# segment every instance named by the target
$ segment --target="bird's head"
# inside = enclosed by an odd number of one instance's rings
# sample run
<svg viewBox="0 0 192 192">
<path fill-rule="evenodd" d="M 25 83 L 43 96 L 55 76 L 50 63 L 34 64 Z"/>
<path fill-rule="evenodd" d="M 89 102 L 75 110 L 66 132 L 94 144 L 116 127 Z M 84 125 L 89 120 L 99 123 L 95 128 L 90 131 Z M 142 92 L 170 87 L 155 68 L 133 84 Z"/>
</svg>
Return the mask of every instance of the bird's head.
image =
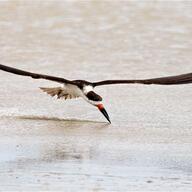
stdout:
<svg viewBox="0 0 192 192">
<path fill-rule="evenodd" d="M 93 89 L 94 88 L 90 86 L 86 86 L 85 88 L 84 86 L 84 92 L 88 100 L 87 101 L 91 104 L 97 107 L 100 111 L 105 117 L 109 122 L 110 124 L 111 122 L 109 116 L 102 103 L 102 97 L 94 92 Z"/>
</svg>

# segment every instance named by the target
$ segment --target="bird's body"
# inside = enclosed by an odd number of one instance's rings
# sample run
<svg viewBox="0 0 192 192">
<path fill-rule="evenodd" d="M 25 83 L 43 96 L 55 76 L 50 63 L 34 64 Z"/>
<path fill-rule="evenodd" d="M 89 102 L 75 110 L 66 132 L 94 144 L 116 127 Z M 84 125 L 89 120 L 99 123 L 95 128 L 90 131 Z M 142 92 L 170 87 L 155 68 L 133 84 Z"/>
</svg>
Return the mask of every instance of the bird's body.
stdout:
<svg viewBox="0 0 192 192">
<path fill-rule="evenodd" d="M 103 85 L 118 84 L 144 84 L 148 85 L 152 84 L 163 85 L 168 85 L 185 84 L 192 83 L 192 73 L 183 74 L 181 75 L 164 77 L 148 79 L 124 80 L 108 80 L 96 82 L 90 82 L 83 80 L 75 80 L 71 81 L 63 78 L 46 75 L 35 73 L 33 73 L 10 67 L 0 64 L 0 70 L 23 76 L 29 76 L 35 79 L 43 79 L 57 82 L 62 84 L 62 86 L 60 87 L 46 88 L 41 87 L 41 91 L 42 90 L 48 94 L 53 97 L 55 96 L 59 99 L 70 99 L 77 98 L 81 97 L 82 98 L 87 102 L 94 106 L 95 106 L 99 109 L 110 123 L 110 119 L 102 103 L 102 97 L 95 93 L 94 90 L 95 87 Z"/>
<path fill-rule="evenodd" d="M 90 85 L 83 85 L 83 87 L 82 88 L 75 85 L 69 84 L 64 83 L 62 87 L 58 87 L 48 88 L 41 87 L 39 88 L 48 94 L 53 97 L 55 96 L 59 99 L 72 99 L 81 97 L 82 98 L 89 103 L 95 105 L 99 104 L 99 100 L 98 102 L 97 99 L 90 98 L 90 93 L 93 93 L 93 87 Z"/>
</svg>

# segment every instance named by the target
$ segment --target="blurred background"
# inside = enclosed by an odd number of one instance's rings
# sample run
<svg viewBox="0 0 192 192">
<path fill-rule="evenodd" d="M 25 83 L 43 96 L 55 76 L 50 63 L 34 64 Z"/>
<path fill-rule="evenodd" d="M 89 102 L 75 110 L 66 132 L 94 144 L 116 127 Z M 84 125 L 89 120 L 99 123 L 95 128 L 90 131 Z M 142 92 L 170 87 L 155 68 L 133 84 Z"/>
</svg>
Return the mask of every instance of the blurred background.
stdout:
<svg viewBox="0 0 192 192">
<path fill-rule="evenodd" d="M 135 191 L 153 190 L 160 191 L 184 191 L 191 191 L 192 181 L 191 169 L 192 135 L 191 129 L 192 117 L 191 113 L 192 97 L 191 85 L 173 86 L 159 86 L 123 85 L 98 87 L 96 92 L 104 97 L 104 102 L 112 120 L 112 125 L 107 125 L 102 115 L 94 108 L 82 100 L 73 100 L 67 101 L 54 99 L 40 92 L 39 87 L 59 86 L 56 83 L 16 76 L 0 71 L 0 151 L 1 155 L 0 160 L 0 185 L 2 190 L 62 190 L 67 187 L 71 190 L 94 191 L 127 191 L 128 188 Z M 147 78 L 188 73 L 192 71 L 192 21 L 192 1 L 186 1 L 77 1 L 45 1 L 41 0 L 29 1 L 16 0 L 14 1 L 0 1 L 0 63 L 22 69 L 72 79 L 84 79 L 92 81 L 108 79 L 119 79 Z"/>
</svg>

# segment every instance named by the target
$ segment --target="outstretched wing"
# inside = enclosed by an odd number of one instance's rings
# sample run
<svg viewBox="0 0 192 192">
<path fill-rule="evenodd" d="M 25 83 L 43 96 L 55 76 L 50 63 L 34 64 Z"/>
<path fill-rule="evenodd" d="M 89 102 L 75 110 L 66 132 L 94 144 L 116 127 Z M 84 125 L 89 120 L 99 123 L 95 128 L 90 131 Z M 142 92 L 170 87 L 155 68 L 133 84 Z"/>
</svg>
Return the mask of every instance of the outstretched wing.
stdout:
<svg viewBox="0 0 192 192">
<path fill-rule="evenodd" d="M 187 73 L 189 74 L 185 74 L 174 76 L 163 77 L 157 78 L 148 79 L 134 80 L 108 80 L 96 82 L 92 83 L 93 87 L 104 85 L 117 84 L 151 84 L 168 85 L 185 84 L 192 83 L 192 73 Z"/>
<path fill-rule="evenodd" d="M 10 67 L 0 64 L 0 70 L 1 70 L 15 74 L 25 76 L 29 76 L 35 79 L 44 79 L 57 82 L 59 83 L 63 83 L 76 84 L 73 82 L 63 78 L 57 77 L 41 74 L 33 73 L 21 70 L 11 67 Z"/>
<path fill-rule="evenodd" d="M 61 87 L 57 87 L 49 88 L 40 87 L 40 89 L 44 92 L 45 92 L 51 96 L 53 96 L 51 97 L 57 96 L 57 99 L 63 99 L 61 98 L 66 99 L 71 99 L 79 97 L 80 96 L 73 93 L 72 95 L 72 93 L 68 93 L 67 90 Z"/>
</svg>

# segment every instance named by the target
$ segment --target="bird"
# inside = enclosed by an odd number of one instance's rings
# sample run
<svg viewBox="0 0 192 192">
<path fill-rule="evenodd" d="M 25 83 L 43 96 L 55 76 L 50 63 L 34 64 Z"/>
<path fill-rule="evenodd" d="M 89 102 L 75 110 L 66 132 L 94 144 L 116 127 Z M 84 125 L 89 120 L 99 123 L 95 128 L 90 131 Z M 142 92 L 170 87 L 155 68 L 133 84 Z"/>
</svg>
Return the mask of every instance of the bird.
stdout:
<svg viewBox="0 0 192 192">
<path fill-rule="evenodd" d="M 56 87 L 47 88 L 45 87 L 40 87 L 41 90 L 49 95 L 53 97 L 55 96 L 59 99 L 69 99 L 78 98 L 80 97 L 90 104 L 98 108 L 98 110 L 102 113 L 109 123 L 111 123 L 110 117 L 109 116 L 102 102 L 102 97 L 96 93 L 95 93 L 94 89 L 99 86 L 118 84 L 140 84 L 149 85 L 153 84 L 158 85 L 178 85 L 192 83 L 192 73 L 188 73 L 174 76 L 170 76 L 154 78 L 144 79 L 136 79 L 130 80 L 132 79 L 124 80 L 106 80 L 94 82 L 92 82 L 84 80 L 69 80 L 64 78 L 47 75 L 29 72 L 24 70 L 22 70 L 12 67 L 0 64 L 0 70 L 18 75 L 24 76 L 28 76 L 34 79 L 43 79 L 56 82 L 62 84 L 62 86 Z"/>
</svg>

